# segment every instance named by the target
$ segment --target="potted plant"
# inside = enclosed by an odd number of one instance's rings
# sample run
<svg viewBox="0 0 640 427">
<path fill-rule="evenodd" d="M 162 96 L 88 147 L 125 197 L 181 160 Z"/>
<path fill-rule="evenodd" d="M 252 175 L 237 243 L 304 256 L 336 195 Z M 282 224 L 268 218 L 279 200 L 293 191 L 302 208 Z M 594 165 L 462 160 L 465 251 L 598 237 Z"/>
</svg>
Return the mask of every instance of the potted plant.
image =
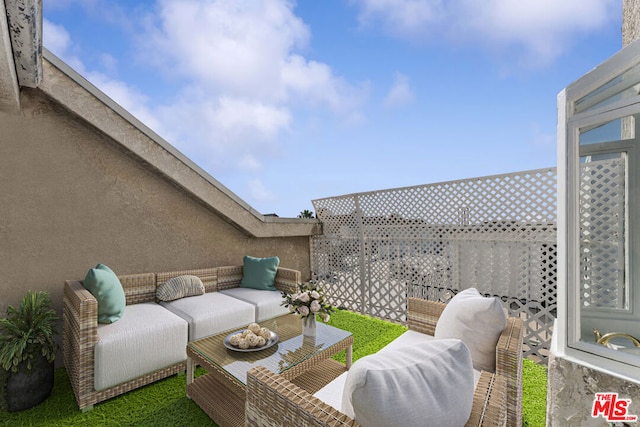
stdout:
<svg viewBox="0 0 640 427">
<path fill-rule="evenodd" d="M 54 363 L 57 347 L 54 337 L 56 333 L 55 324 L 59 318 L 56 313 L 51 307 L 51 301 L 48 293 L 28 291 L 17 309 L 10 305 L 7 309 L 7 317 L 0 320 L 0 404 L 2 408 L 11 412 L 20 411 L 32 407 L 46 399 L 52 391 L 54 377 Z"/>
</svg>

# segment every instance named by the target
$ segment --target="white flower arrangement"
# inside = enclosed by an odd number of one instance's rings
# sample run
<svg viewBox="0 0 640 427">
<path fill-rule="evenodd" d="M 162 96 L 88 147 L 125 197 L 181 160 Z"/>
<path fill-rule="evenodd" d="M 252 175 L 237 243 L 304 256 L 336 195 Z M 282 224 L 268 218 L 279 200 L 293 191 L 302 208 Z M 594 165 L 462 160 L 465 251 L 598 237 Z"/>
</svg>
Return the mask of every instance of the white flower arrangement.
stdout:
<svg viewBox="0 0 640 427">
<path fill-rule="evenodd" d="M 319 315 L 322 321 L 326 323 L 330 318 L 330 314 L 333 310 L 332 306 L 324 303 L 324 294 L 322 290 L 317 287 L 315 283 L 301 283 L 297 285 L 299 290 L 292 294 L 282 292 L 284 300 L 282 305 L 289 308 L 290 312 L 298 314 L 303 318 L 313 315 Z"/>
</svg>

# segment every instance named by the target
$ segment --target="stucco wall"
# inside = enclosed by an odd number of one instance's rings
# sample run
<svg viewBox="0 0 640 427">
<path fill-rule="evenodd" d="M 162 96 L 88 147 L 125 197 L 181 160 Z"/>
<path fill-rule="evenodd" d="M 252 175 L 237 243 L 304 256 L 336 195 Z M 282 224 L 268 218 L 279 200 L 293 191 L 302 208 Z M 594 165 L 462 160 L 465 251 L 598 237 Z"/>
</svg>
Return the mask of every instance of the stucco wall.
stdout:
<svg viewBox="0 0 640 427">
<path fill-rule="evenodd" d="M 72 114 L 39 90 L 22 88 L 21 111 L 17 114 L 0 112 L 0 311 L 4 314 L 7 304 L 17 305 L 27 289 L 50 291 L 56 310 L 61 311 L 64 279 L 83 278 L 87 270 L 99 262 L 105 263 L 121 274 L 240 264 L 244 255 L 264 256 L 279 255 L 282 266 L 301 270 L 304 278 L 310 277 L 308 236 L 265 238 L 252 237 L 216 214 L 212 208 L 184 190 L 91 125 Z"/>
</svg>

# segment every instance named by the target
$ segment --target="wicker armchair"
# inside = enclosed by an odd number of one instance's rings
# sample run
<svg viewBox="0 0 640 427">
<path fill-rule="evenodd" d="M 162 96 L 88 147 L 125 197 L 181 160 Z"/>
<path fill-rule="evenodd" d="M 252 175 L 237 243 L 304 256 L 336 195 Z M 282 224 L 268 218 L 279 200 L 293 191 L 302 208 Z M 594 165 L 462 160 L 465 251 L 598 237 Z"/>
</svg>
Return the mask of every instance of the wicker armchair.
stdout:
<svg viewBox="0 0 640 427">
<path fill-rule="evenodd" d="M 505 378 L 507 387 L 507 427 L 520 427 L 522 423 L 522 352 L 523 339 L 522 320 L 514 317 L 507 317 L 507 324 L 500 337 L 496 349 L 496 374 Z M 413 330 L 434 336 L 437 322 L 446 304 L 417 298 L 410 298 L 408 306 L 408 327 Z"/>
<path fill-rule="evenodd" d="M 357 422 L 286 379 L 259 366 L 249 371 L 247 379 L 245 426 L 285 426 L 294 425 L 303 427 L 310 426 L 359 426 Z M 507 326 L 501 335 L 496 348 L 496 373 L 482 372 L 474 393 L 472 412 L 466 426 L 521 426 L 522 366 L 522 323 L 520 319 L 508 318 Z M 430 335 L 434 334 L 437 321 L 446 304 L 414 298 L 410 298 L 408 310 L 408 328 Z"/>
</svg>

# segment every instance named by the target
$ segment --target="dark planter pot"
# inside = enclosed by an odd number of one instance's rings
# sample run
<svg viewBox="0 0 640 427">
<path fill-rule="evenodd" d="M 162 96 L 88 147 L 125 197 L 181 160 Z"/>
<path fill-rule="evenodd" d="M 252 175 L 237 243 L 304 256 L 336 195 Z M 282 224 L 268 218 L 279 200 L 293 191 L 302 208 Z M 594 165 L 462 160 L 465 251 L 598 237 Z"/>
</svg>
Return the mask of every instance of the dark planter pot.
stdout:
<svg viewBox="0 0 640 427">
<path fill-rule="evenodd" d="M 26 371 L 26 363 L 19 364 L 17 372 L 9 372 L 7 377 L 6 390 L 7 407 L 9 412 L 16 412 L 31 408 L 45 400 L 50 394 L 52 390 L 54 382 L 54 363 L 41 356 L 35 362 L 30 373 Z"/>
</svg>

